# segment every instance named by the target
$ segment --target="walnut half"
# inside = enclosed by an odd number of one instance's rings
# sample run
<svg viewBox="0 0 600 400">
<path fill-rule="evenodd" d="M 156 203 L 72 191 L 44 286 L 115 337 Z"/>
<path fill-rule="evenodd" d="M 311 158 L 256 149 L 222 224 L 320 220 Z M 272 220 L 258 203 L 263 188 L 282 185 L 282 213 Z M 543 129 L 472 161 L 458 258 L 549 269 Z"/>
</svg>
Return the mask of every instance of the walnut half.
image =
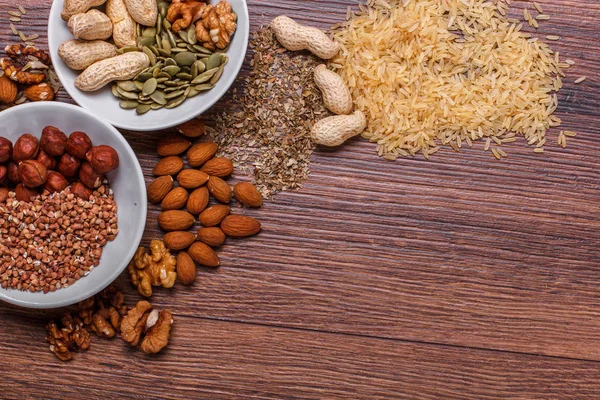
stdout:
<svg viewBox="0 0 600 400">
<path fill-rule="evenodd" d="M 140 349 L 147 354 L 154 354 L 159 352 L 168 345 L 173 317 L 169 311 L 165 310 L 160 311 L 156 310 L 152 310 L 152 306 L 146 301 L 139 301 L 128 313 L 123 319 L 121 326 L 121 335 L 124 341 L 135 347 L 141 342 Z"/>
<path fill-rule="evenodd" d="M 166 310 L 162 310 L 158 315 L 158 317 L 155 323 L 147 327 L 146 334 L 141 344 L 140 349 L 147 354 L 155 354 L 161 351 L 168 343 L 170 335 L 171 327 L 174 321 L 171 313 Z M 148 318 L 148 322 L 150 322 L 152 318 Z M 154 314 L 157 311 L 153 311 Z"/>
<path fill-rule="evenodd" d="M 145 248 L 139 247 L 133 259 L 130 263 L 128 269 L 132 282 L 142 296 L 149 297 L 152 295 L 152 286 L 161 286 L 165 288 L 170 288 L 174 286 L 177 275 L 175 270 L 176 264 L 176 259 L 165 246 L 163 241 L 159 240 L 152 240 L 149 247 L 150 253 L 146 252 Z"/>
</svg>

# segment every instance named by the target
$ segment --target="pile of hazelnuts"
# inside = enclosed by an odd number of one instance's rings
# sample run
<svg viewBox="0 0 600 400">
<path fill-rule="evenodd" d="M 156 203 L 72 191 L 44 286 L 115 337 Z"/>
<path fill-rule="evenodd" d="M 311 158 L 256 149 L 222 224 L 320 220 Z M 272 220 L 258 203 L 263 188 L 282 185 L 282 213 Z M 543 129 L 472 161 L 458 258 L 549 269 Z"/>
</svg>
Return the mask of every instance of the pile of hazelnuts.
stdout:
<svg viewBox="0 0 600 400">
<path fill-rule="evenodd" d="M 92 196 L 93 190 L 100 187 L 105 179 L 105 174 L 119 167 L 119 158 L 117 153 L 112 147 L 105 145 L 94 146 L 87 133 L 77 131 L 68 136 L 56 127 L 48 126 L 43 129 L 39 140 L 31 134 L 26 133 L 19 137 L 14 144 L 8 139 L 0 136 L 0 193 L 3 185 L 15 191 L 16 199 L 20 201 L 31 201 L 32 198 L 45 191 L 51 193 L 64 191 L 71 183 L 71 192 L 77 196 L 87 200 Z M 0 197 L 0 201 L 7 200 Z"/>
</svg>

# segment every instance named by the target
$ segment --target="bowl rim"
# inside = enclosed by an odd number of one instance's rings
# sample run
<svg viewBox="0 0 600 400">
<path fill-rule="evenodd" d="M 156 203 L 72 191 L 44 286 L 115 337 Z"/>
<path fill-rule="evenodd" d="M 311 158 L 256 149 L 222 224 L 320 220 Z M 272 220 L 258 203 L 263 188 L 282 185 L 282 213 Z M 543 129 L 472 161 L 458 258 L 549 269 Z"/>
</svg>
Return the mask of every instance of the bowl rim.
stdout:
<svg viewBox="0 0 600 400">
<path fill-rule="evenodd" d="M 20 307 L 38 309 L 51 309 L 69 306 L 77 303 L 95 295 L 107 287 L 115 281 L 127 267 L 130 261 L 133 257 L 144 234 L 147 220 L 147 197 L 142 194 L 140 205 L 142 218 L 137 222 L 136 231 L 133 244 L 123 258 L 123 265 L 114 269 L 112 273 L 103 281 L 98 284 L 93 290 L 87 292 L 83 292 L 68 298 L 52 302 L 38 301 L 27 301 L 16 299 L 10 296 L 11 291 L 16 291 L 16 289 L 4 289 L 0 287 L 0 300 Z M 123 145 L 128 156 L 135 160 L 134 165 L 135 170 L 142 179 L 137 179 L 138 189 L 144 194 L 146 189 L 144 175 L 138 159 L 128 142 L 116 128 L 91 112 L 81 107 L 67 103 L 57 102 L 35 102 L 16 106 L 1 112 L 4 116 L 17 110 L 21 111 L 31 109 L 31 115 L 35 115 L 35 109 L 44 108 L 56 108 L 58 112 L 62 109 L 69 109 L 73 111 L 85 114 L 90 117 L 98 123 L 114 133 L 115 138 Z"/>
<path fill-rule="evenodd" d="M 246 0 L 238 0 L 242 2 L 243 13 L 237 12 L 238 20 L 238 27 L 240 24 L 240 13 L 244 17 L 243 24 L 247 27 L 242 31 L 236 30 L 236 34 L 243 32 L 242 55 L 234 65 L 233 73 L 224 78 L 225 84 L 216 94 L 212 99 L 203 103 L 193 112 L 187 115 L 183 115 L 177 118 L 155 118 L 150 127 L 136 126 L 134 122 L 129 123 L 120 121 L 104 115 L 97 115 L 105 119 L 114 126 L 121 129 L 133 131 L 142 131 L 147 132 L 172 128 L 199 116 L 207 111 L 223 97 L 229 90 L 237 78 L 244 64 L 247 52 L 250 33 L 249 11 Z M 64 22 L 60 16 L 61 11 L 58 4 L 63 2 L 53 0 L 48 21 L 48 47 L 51 55 L 58 54 L 58 48 L 60 44 L 55 42 L 52 32 L 59 22 Z M 94 109 L 82 103 L 78 100 L 87 95 L 77 89 L 71 90 L 65 85 L 63 85 L 64 89 L 75 102 L 81 107 L 94 113 Z M 62 73 L 63 69 L 55 67 L 55 71 L 61 83 L 67 77 Z M 63 66 L 68 69 L 68 66 Z"/>
</svg>

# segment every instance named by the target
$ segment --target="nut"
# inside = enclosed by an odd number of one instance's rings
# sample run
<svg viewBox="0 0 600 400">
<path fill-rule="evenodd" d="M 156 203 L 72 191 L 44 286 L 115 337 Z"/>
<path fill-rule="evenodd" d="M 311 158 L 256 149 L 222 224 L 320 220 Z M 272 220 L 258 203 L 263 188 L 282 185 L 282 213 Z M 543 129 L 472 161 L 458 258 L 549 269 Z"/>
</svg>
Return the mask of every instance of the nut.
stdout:
<svg viewBox="0 0 600 400">
<path fill-rule="evenodd" d="M 22 161 L 33 159 L 37 156 L 39 149 L 39 142 L 37 138 L 30 134 L 26 133 L 18 138 L 13 147 L 12 160 L 18 163 Z"/>
<path fill-rule="evenodd" d="M 184 207 L 188 201 L 189 194 L 184 188 L 178 187 L 170 191 L 164 198 L 161 203 L 161 208 L 164 210 L 175 210 L 180 209 Z"/>
<path fill-rule="evenodd" d="M 84 70 L 95 62 L 108 58 L 113 57 L 117 55 L 117 48 L 113 44 L 99 40 L 94 41 L 74 40 L 69 40 L 59 45 L 58 54 L 68 67 L 74 70 L 80 71 Z"/>
<path fill-rule="evenodd" d="M 98 61 L 87 68 L 76 78 L 74 83 L 77 88 L 85 92 L 95 91 L 116 80 L 125 80 L 132 79 L 150 64 L 150 59 L 145 53 L 133 51 L 118 55 L 114 57 Z"/>
<path fill-rule="evenodd" d="M 81 166 L 79 173 L 79 180 L 86 186 L 91 189 L 95 189 L 101 186 L 104 176 L 95 172 L 92 167 L 90 163 L 84 162 Z"/>
<path fill-rule="evenodd" d="M 168 137 L 160 141 L 157 146 L 157 151 L 158 155 L 162 157 L 171 156 L 175 156 L 180 154 L 186 151 L 191 146 L 191 142 L 183 138 L 174 136 L 172 137 Z"/>
<path fill-rule="evenodd" d="M 177 251 L 186 249 L 196 240 L 196 236 L 192 233 L 184 231 L 173 231 L 175 232 L 170 232 L 164 235 L 163 240 L 166 247 L 171 250 Z"/>
<path fill-rule="evenodd" d="M 91 189 L 88 188 L 80 182 L 76 182 L 71 185 L 71 192 L 76 196 L 83 199 L 84 200 L 89 200 L 93 193 Z"/>
<path fill-rule="evenodd" d="M 176 156 L 169 156 L 162 159 L 153 167 L 152 173 L 157 176 L 171 175 L 175 175 L 179 173 L 183 169 L 184 165 L 183 161 L 180 157 Z"/>
<path fill-rule="evenodd" d="M 167 346 L 171 330 L 171 326 L 174 322 L 172 314 L 166 310 L 162 310 L 159 315 L 157 322 L 146 329 L 146 334 L 139 348 L 146 354 L 155 354 L 160 352 L 163 348 Z"/>
<path fill-rule="evenodd" d="M 119 167 L 119 157 L 116 151 L 111 147 L 107 145 L 100 145 L 91 148 L 86 154 L 86 160 L 90 163 L 93 170 L 98 174 L 105 174 Z"/>
<path fill-rule="evenodd" d="M 209 201 L 209 192 L 206 186 L 203 186 L 193 191 L 189 197 L 187 203 L 187 211 L 194 215 L 198 215 L 204 211 L 208 205 Z"/>
<path fill-rule="evenodd" d="M 160 227 L 165 231 L 184 231 L 191 227 L 194 223 L 194 217 L 189 213 L 185 211 L 175 210 L 169 210 L 161 213 L 158 217 L 158 222 Z"/>
<path fill-rule="evenodd" d="M 104 317 L 98 313 L 93 315 L 92 319 L 91 330 L 95 332 L 97 336 L 105 338 L 113 338 L 116 334 L 115 330 L 109 321 Z"/>
<path fill-rule="evenodd" d="M 18 173 L 18 167 L 16 163 L 14 162 L 10 162 L 7 167 L 7 174 L 9 182 L 13 184 L 17 184 L 20 183 L 20 179 Z"/>
<path fill-rule="evenodd" d="M 6 166 L 2 165 L 0 165 L 0 184 L 4 183 L 4 182 L 6 179 L 8 174 L 8 170 Z"/>
<path fill-rule="evenodd" d="M 80 13 L 84 13 L 90 9 L 90 8 L 99 6 L 105 3 L 107 0 L 65 0 L 64 2 L 63 9 L 61 13 L 61 17 L 64 21 L 68 21 L 72 15 Z"/>
<path fill-rule="evenodd" d="M 215 176 L 211 176 L 207 184 L 207 187 L 211 195 L 218 201 L 227 204 L 231 201 L 231 189 L 229 185 L 225 181 L 220 178 Z"/>
<path fill-rule="evenodd" d="M 71 134 L 68 139 L 66 145 L 66 152 L 77 158 L 82 160 L 86 159 L 86 155 L 89 150 L 93 147 L 92 141 L 86 133 L 80 131 L 76 131 Z"/>
<path fill-rule="evenodd" d="M 198 167 L 202 165 L 209 160 L 214 157 L 218 149 L 218 145 L 213 142 L 206 142 L 204 143 L 199 143 L 193 146 L 188 150 L 187 155 L 188 162 L 190 166 L 194 167 Z"/>
<path fill-rule="evenodd" d="M 120 328 L 121 332 L 121 336 L 123 340 L 133 346 L 137 346 L 141 336 L 145 328 L 149 312 L 153 308 L 149 302 L 142 300 L 137 303 L 133 308 L 129 310 L 127 314 L 123 317 Z"/>
<path fill-rule="evenodd" d="M 61 158 L 58 165 L 58 170 L 63 176 L 71 178 L 77 176 L 79 172 L 81 166 L 81 162 L 79 159 L 68 153 L 65 153 Z"/>
<path fill-rule="evenodd" d="M 224 177 L 231 175 L 234 167 L 232 162 L 228 159 L 223 157 L 215 157 L 208 161 L 202 166 L 201 171 L 211 176 Z"/>
<path fill-rule="evenodd" d="M 311 137 L 316 144 L 333 147 L 343 144 L 346 140 L 363 132 L 367 124 L 366 117 L 361 111 L 357 110 L 351 115 L 343 115 L 328 117 L 316 122 L 311 131 Z"/>
<path fill-rule="evenodd" d="M 177 179 L 180 186 L 187 189 L 194 189 L 199 187 L 205 184 L 209 179 L 209 175 L 201 171 L 196 170 L 192 169 L 185 169 L 178 174 Z"/>
<path fill-rule="evenodd" d="M 12 104 L 16 99 L 18 93 L 18 89 L 17 84 L 5 75 L 0 78 L 0 103 L 7 104 Z"/>
<path fill-rule="evenodd" d="M 197 236 L 199 241 L 208 245 L 212 247 L 218 247 L 222 245 L 226 240 L 226 236 L 220 228 L 216 227 L 209 227 L 207 228 L 200 228 L 197 233 Z"/>
<path fill-rule="evenodd" d="M 256 234 L 261 231 L 261 226 L 260 222 L 253 218 L 248 216 L 233 215 L 229 215 L 222 221 L 220 225 L 221 229 L 227 236 L 236 237 L 246 237 L 251 236 Z"/>
<path fill-rule="evenodd" d="M 4 187 L 0 187 L 0 203 L 4 203 L 8 198 L 9 194 L 9 192 L 8 188 Z"/>
<path fill-rule="evenodd" d="M 33 196 L 34 197 L 38 195 L 38 194 L 37 190 L 25 186 L 21 183 L 19 183 L 15 188 L 15 196 L 18 201 L 23 201 L 27 202 L 31 201 Z"/>
<path fill-rule="evenodd" d="M 124 46 L 136 46 L 137 24 L 127 10 L 125 5 L 124 0 L 108 0 L 106 3 L 106 13 L 113 23 L 113 40 L 116 46 L 120 48 Z"/>
<path fill-rule="evenodd" d="M 84 13 L 79 13 L 71 16 L 68 21 L 67 26 L 75 39 L 94 40 L 103 40 L 107 39 L 112 35 L 113 29 L 113 25 L 111 19 L 104 13 L 96 9 L 92 9 Z"/>
<path fill-rule="evenodd" d="M 53 89 L 49 84 L 45 83 L 40 83 L 38 84 L 32 85 L 26 88 L 23 93 L 28 100 L 32 102 L 45 101 L 51 101 L 54 99 L 55 93 Z"/>
<path fill-rule="evenodd" d="M 52 157 L 47 154 L 44 150 L 40 150 L 36 159 L 36 160 L 46 167 L 46 169 L 51 170 L 55 170 L 57 166 L 57 161 Z"/>
<path fill-rule="evenodd" d="M 230 213 L 230 207 L 226 205 L 215 205 L 210 207 L 205 210 L 200 214 L 199 219 L 200 223 L 205 227 L 211 227 L 219 225 L 224 218 Z"/>
<path fill-rule="evenodd" d="M 49 156 L 56 157 L 62 156 L 64 153 L 66 148 L 66 144 L 68 139 L 64 132 L 55 127 L 51 126 L 47 126 L 42 130 L 42 134 L 40 140 L 40 145 L 43 151 L 45 151 Z"/>
<path fill-rule="evenodd" d="M 188 253 L 182 251 L 178 254 L 177 261 L 177 275 L 180 282 L 185 285 L 191 285 L 195 281 L 196 273 L 196 267 L 195 263 Z"/>
<path fill-rule="evenodd" d="M 158 203 L 162 201 L 167 195 L 171 190 L 173 186 L 173 178 L 170 176 L 163 176 L 156 179 L 148 185 L 147 192 L 148 200 L 152 203 Z"/>
<path fill-rule="evenodd" d="M 346 115 L 350 113 L 352 109 L 353 103 L 350 91 L 342 78 L 336 73 L 330 70 L 323 64 L 321 64 L 314 69 L 314 80 L 316 85 L 322 93 L 325 106 L 332 112 L 339 115 Z"/>
<path fill-rule="evenodd" d="M 132 282 L 140 294 L 147 297 L 152 296 L 152 286 L 161 286 L 165 288 L 170 288 L 174 286 L 176 279 L 176 274 L 175 270 L 176 264 L 176 259 L 165 246 L 163 241 L 159 240 L 152 240 L 149 247 L 150 253 L 146 253 L 145 247 L 139 247 L 129 265 L 128 270 Z"/>
<path fill-rule="evenodd" d="M 19 176 L 20 180 L 26 187 L 33 188 L 43 185 L 46 181 L 47 177 L 47 171 L 45 166 L 37 161 L 33 160 L 25 160 L 19 164 L 18 171 Z"/>
<path fill-rule="evenodd" d="M 237 200 L 242 204 L 249 207 L 261 207 L 263 200 L 261 195 L 253 184 L 246 182 L 241 182 L 236 184 L 234 188 L 234 195 Z"/>
<path fill-rule="evenodd" d="M 0 163 L 4 163 L 10 160 L 13 150 L 13 146 L 12 142 L 8 139 L 4 137 L 0 137 Z"/>
<path fill-rule="evenodd" d="M 189 121 L 188 121 L 183 124 L 178 126 L 177 129 L 179 133 L 189 138 L 196 138 L 206 134 L 205 127 L 204 123 L 199 120 L 195 118 Z"/>
<path fill-rule="evenodd" d="M 155 26 L 157 19 L 158 9 L 156 0 L 124 0 L 127 10 L 133 19 L 138 23 L 145 26 Z"/>
<path fill-rule="evenodd" d="M 220 263 L 219 259 L 217 254 L 212 248 L 205 244 L 200 242 L 195 242 L 197 243 L 192 244 L 188 250 L 189 254 L 194 261 L 201 265 L 209 267 L 218 267 Z"/>
<path fill-rule="evenodd" d="M 270 26 L 278 41 L 288 50 L 294 51 L 307 49 L 318 57 L 327 60 L 333 58 L 339 51 L 339 44 L 330 39 L 323 31 L 313 27 L 304 26 L 285 16 L 278 16 L 272 21 Z"/>
<path fill-rule="evenodd" d="M 46 183 L 44 184 L 43 188 L 48 191 L 52 193 L 56 192 L 60 192 L 65 189 L 69 185 L 65 177 L 59 173 L 54 171 L 48 171 Z"/>
</svg>

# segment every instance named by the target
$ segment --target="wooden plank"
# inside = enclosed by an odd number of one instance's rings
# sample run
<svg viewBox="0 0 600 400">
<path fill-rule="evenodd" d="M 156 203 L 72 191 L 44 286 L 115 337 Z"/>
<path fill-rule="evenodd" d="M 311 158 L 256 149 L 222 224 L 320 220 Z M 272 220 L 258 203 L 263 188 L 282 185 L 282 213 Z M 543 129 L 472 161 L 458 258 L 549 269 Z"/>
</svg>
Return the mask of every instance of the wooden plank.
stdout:
<svg viewBox="0 0 600 400">
<path fill-rule="evenodd" d="M 44 339 L 36 322 L 25 318 L 7 318 L 6 313 L 0 312 L 3 322 L 3 339 L 0 343 L 3 399 L 37 398 L 50 399 L 81 398 L 117 398 L 160 399 L 171 398 L 250 399 L 393 399 L 490 399 L 507 398 L 532 399 L 536 398 L 591 399 L 600 396 L 598 363 L 432 345 L 425 345 L 396 341 L 250 325 L 177 316 L 171 345 L 164 354 L 153 357 L 131 350 L 119 339 L 109 341 L 93 338 L 92 348 L 86 353 L 78 354 L 69 365 L 62 364 L 38 344 Z M 39 345 L 23 346 L 32 342 Z"/>
</svg>

